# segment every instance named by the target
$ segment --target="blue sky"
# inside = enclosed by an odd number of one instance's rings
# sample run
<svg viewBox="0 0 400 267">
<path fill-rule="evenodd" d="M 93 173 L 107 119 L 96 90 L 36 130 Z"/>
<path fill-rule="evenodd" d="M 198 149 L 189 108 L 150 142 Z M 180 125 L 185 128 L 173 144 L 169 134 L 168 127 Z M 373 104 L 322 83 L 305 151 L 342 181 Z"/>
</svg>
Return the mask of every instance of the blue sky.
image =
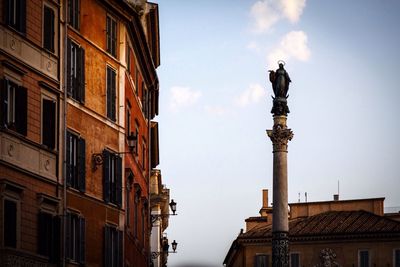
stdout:
<svg viewBox="0 0 400 267">
<path fill-rule="evenodd" d="M 400 195 L 398 191 L 400 183 L 400 104 L 400 73 L 400 28 L 400 1 L 393 0 L 321 1 L 291 0 L 259 1 L 241 0 L 195 1 L 159 0 L 161 49 L 161 65 L 158 69 L 160 84 L 160 156 L 163 181 L 171 190 L 171 197 L 178 202 L 178 216 L 171 217 L 168 232 L 169 240 L 177 240 L 179 254 L 169 256 L 169 267 L 191 262 L 221 266 L 230 245 L 244 225 L 244 218 L 257 215 L 261 205 L 261 190 L 268 187 L 272 200 L 272 146 L 264 130 L 272 128 L 271 101 L 272 90 L 267 77 L 267 70 L 277 68 L 276 61 L 284 58 L 287 69 L 293 81 L 290 86 L 288 104 L 291 111 L 288 117 L 288 126 L 294 131 L 294 138 L 289 144 L 288 164 L 289 182 L 289 202 L 297 202 L 299 192 L 304 202 L 304 192 L 308 192 L 308 201 L 330 200 L 337 191 L 337 184 L 340 180 L 340 199 L 386 197 L 385 207 L 400 206 Z"/>
</svg>

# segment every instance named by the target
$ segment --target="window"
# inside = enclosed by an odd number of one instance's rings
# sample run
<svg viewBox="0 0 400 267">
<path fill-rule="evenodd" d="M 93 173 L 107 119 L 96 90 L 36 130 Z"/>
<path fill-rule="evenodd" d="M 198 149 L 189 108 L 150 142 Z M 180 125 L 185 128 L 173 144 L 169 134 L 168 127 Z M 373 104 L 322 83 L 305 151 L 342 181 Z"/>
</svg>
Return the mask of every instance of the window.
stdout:
<svg viewBox="0 0 400 267">
<path fill-rule="evenodd" d="M 122 158 L 104 149 L 103 154 L 104 161 L 103 164 L 103 181 L 104 199 L 106 203 L 112 203 L 117 205 L 121 208 L 122 200 Z"/>
<path fill-rule="evenodd" d="M 51 263 L 55 263 L 59 260 L 60 256 L 59 251 L 60 253 L 60 240 L 61 222 L 60 217 L 52 215 L 52 214 L 44 212 L 40 212 L 38 215 L 38 254 L 43 255 L 49 257 Z"/>
<path fill-rule="evenodd" d="M 145 217 L 146 219 L 145 213 L 145 209 L 146 208 L 142 207 L 141 212 L 141 224 L 142 240 L 142 245 L 144 248 L 145 244 L 146 235 L 145 232 Z"/>
<path fill-rule="evenodd" d="M 79 30 L 80 26 L 80 19 L 79 21 L 80 13 L 80 0 L 68 0 L 68 21 L 69 25 L 70 25 L 77 30 Z"/>
<path fill-rule="evenodd" d="M 367 250 L 362 250 L 360 251 L 359 252 L 359 266 L 362 267 L 367 267 L 371 266 L 369 264 L 369 251 Z"/>
<path fill-rule="evenodd" d="M 85 99 L 85 52 L 83 48 L 69 39 L 68 38 L 67 44 L 68 48 L 67 52 L 68 54 L 67 69 L 67 91 L 68 95 L 79 102 L 83 103 Z"/>
<path fill-rule="evenodd" d="M 146 168 L 146 142 L 143 136 L 142 139 L 142 152 L 141 150 L 142 154 L 142 160 L 141 158 L 142 165 L 142 169 L 145 170 Z"/>
<path fill-rule="evenodd" d="M 46 98 L 42 98 L 42 144 L 46 146 L 51 149 L 55 149 L 56 139 L 56 116 L 57 112 L 56 105 L 56 101 L 52 99 Z"/>
<path fill-rule="evenodd" d="M 139 151 L 138 153 L 139 139 L 138 141 L 139 137 L 139 123 L 135 118 L 135 128 L 136 138 L 137 136 L 136 144 L 137 144 L 134 149 L 134 153 L 137 157 L 138 155 Z"/>
<path fill-rule="evenodd" d="M 115 20 L 109 16 L 107 16 L 106 23 L 106 30 L 107 48 L 107 52 L 111 54 L 112 56 L 116 57 L 116 53 L 117 35 L 117 24 Z"/>
<path fill-rule="evenodd" d="M 131 55 L 131 49 L 129 45 L 128 43 L 126 53 L 126 58 L 127 70 L 130 75 L 131 73 L 131 58 L 130 53 Z"/>
<path fill-rule="evenodd" d="M 82 138 L 75 135 L 68 131 L 67 132 L 66 148 L 67 152 L 67 178 L 67 185 L 73 188 L 80 190 L 81 192 L 85 192 L 85 140 Z"/>
<path fill-rule="evenodd" d="M 256 255 L 255 258 L 254 266 L 257 267 L 268 267 L 269 265 L 269 257 L 268 255 L 264 255 L 260 254 L 261 255 Z"/>
<path fill-rule="evenodd" d="M 5 17 L 5 21 L 7 25 L 22 33 L 26 33 L 26 1 L 24 0 L 6 0 L 4 1 Z"/>
<path fill-rule="evenodd" d="M 21 134 L 26 135 L 27 133 L 27 89 L 7 79 L 3 79 L 1 88 L 0 89 L 0 101 L 1 105 L 0 116 L 0 126 L 13 130 Z"/>
<path fill-rule="evenodd" d="M 143 97 L 142 106 L 142 111 L 146 120 L 148 117 L 148 90 L 143 87 L 143 95 L 142 99 Z"/>
<path fill-rule="evenodd" d="M 141 191 L 139 186 L 137 185 L 135 185 L 134 206 L 134 226 L 133 233 L 135 238 L 139 237 L 138 236 L 138 226 L 139 208 L 139 202 L 141 194 Z"/>
<path fill-rule="evenodd" d="M 104 255 L 105 255 L 104 260 L 104 266 L 111 267 L 118 267 L 122 266 L 122 248 L 123 250 L 122 241 L 123 241 L 122 236 L 122 231 L 117 230 L 117 228 L 112 226 L 107 226 L 106 224 L 105 229 L 105 243 L 104 250 L 105 248 Z"/>
<path fill-rule="evenodd" d="M 107 89 L 106 87 L 107 95 L 107 117 L 113 121 L 116 121 L 116 75 L 115 70 L 108 66 L 107 67 Z"/>
<path fill-rule="evenodd" d="M 400 249 L 395 249 L 394 252 L 394 267 L 400 267 Z"/>
<path fill-rule="evenodd" d="M 43 47 L 48 50 L 52 52 L 54 52 L 54 48 L 55 28 L 55 24 L 54 20 L 55 20 L 54 10 L 51 8 L 45 5 L 44 7 L 43 24 Z"/>
<path fill-rule="evenodd" d="M 290 256 L 290 266 L 293 267 L 299 267 L 300 265 L 299 257 L 299 253 L 291 253 Z"/>
<path fill-rule="evenodd" d="M 85 219 L 77 214 L 68 212 L 67 215 L 67 220 L 66 224 L 67 228 L 66 243 L 66 254 L 67 258 L 75 262 L 81 263 L 85 263 Z"/>
<path fill-rule="evenodd" d="M 131 125 L 131 107 L 129 103 L 127 103 L 126 120 L 126 135 L 131 135 L 131 130 L 132 132 Z"/>
<path fill-rule="evenodd" d="M 17 202 L 9 199 L 4 199 L 4 246 L 16 248 L 17 246 Z"/>
</svg>

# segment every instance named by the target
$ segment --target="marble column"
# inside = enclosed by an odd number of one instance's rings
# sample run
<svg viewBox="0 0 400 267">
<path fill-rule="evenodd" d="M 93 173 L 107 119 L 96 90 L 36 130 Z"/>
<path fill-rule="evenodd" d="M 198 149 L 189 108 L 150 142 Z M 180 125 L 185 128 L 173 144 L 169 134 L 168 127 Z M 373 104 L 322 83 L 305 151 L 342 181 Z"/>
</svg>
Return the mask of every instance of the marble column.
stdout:
<svg viewBox="0 0 400 267">
<path fill-rule="evenodd" d="M 288 233 L 289 229 L 288 222 L 288 194 L 287 153 L 288 143 L 293 137 L 293 132 L 287 128 L 287 116 L 286 115 L 274 115 L 274 125 L 272 130 L 267 130 L 267 134 L 271 139 L 273 146 L 273 210 L 272 233 L 272 267 L 289 267 L 289 246 Z"/>
</svg>

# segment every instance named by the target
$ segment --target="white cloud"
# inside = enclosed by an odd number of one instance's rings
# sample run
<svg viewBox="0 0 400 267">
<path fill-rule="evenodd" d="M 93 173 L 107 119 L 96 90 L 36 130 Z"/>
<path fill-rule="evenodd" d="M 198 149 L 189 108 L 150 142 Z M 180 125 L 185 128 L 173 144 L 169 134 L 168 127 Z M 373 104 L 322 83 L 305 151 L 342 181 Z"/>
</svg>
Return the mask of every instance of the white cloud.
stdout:
<svg viewBox="0 0 400 267">
<path fill-rule="evenodd" d="M 281 9 L 285 17 L 289 19 L 290 22 L 294 23 L 298 21 L 302 13 L 306 3 L 306 0 L 282 0 L 280 1 L 281 7 Z"/>
<path fill-rule="evenodd" d="M 255 41 L 252 41 L 248 43 L 246 47 L 247 49 L 252 50 L 259 51 L 260 49 L 260 48 L 259 44 Z"/>
<path fill-rule="evenodd" d="M 266 90 L 260 85 L 258 84 L 250 84 L 248 88 L 240 94 L 240 96 L 235 99 L 235 104 L 241 107 L 243 107 L 248 106 L 248 105 L 253 103 L 257 103 L 264 98 L 267 94 Z"/>
<path fill-rule="evenodd" d="M 286 61 L 292 58 L 302 61 L 308 61 L 311 55 L 311 52 L 308 46 L 308 38 L 305 32 L 301 31 L 291 31 L 282 38 L 278 46 L 269 53 L 267 57 L 268 65 L 269 69 L 270 68 L 276 67 L 278 60 L 282 60 Z"/>
<path fill-rule="evenodd" d="M 198 100 L 201 96 L 201 92 L 197 90 L 194 90 L 189 87 L 173 86 L 170 90 L 171 96 L 170 94 L 170 99 L 169 106 L 171 110 L 176 111 L 181 108 L 184 107 L 188 107 L 194 105 Z"/>
<path fill-rule="evenodd" d="M 276 23 L 281 19 L 287 18 L 291 23 L 299 22 L 298 21 L 301 15 L 306 4 L 306 0 L 259 0 L 252 5 L 250 11 L 250 15 L 253 21 L 252 30 L 255 33 L 263 33 L 267 31 Z"/>
<path fill-rule="evenodd" d="M 206 112 L 212 115 L 215 115 L 220 116 L 225 114 L 229 111 L 227 109 L 221 106 L 205 106 L 204 108 Z"/>
<path fill-rule="evenodd" d="M 266 31 L 274 24 L 278 21 L 280 16 L 280 12 L 276 9 L 276 5 L 274 5 L 272 1 L 264 0 L 260 1 L 258 1 L 252 5 L 250 12 L 251 17 L 254 19 L 254 25 L 253 31 L 256 33 L 262 33 Z"/>
</svg>

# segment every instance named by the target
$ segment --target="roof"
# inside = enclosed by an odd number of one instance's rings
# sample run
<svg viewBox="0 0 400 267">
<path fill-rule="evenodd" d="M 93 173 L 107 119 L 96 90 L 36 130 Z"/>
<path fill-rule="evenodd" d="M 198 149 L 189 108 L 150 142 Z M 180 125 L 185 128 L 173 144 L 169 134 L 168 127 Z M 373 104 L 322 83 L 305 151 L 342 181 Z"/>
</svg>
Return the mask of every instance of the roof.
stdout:
<svg viewBox="0 0 400 267">
<path fill-rule="evenodd" d="M 289 237 L 292 239 L 296 239 L 301 237 L 332 236 L 348 236 L 372 234 L 398 233 L 400 236 L 400 222 L 362 210 L 357 211 L 331 211 L 308 217 L 298 218 L 289 222 Z M 272 238 L 272 225 L 256 227 L 240 235 L 237 239 Z"/>
</svg>

